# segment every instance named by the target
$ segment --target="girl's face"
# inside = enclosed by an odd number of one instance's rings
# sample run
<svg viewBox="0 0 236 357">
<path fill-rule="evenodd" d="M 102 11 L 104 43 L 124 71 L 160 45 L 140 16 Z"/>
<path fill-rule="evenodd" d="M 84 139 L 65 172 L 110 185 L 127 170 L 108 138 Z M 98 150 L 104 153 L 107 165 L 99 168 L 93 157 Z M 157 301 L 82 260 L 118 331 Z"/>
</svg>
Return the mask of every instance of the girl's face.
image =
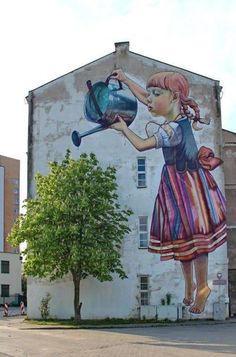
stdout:
<svg viewBox="0 0 236 357">
<path fill-rule="evenodd" d="M 151 114 L 153 117 L 160 116 L 168 117 L 172 109 L 172 107 L 173 95 L 171 91 L 159 88 L 160 87 L 150 87 L 147 89 L 148 95 L 147 99 L 148 103 L 148 110 Z"/>
</svg>

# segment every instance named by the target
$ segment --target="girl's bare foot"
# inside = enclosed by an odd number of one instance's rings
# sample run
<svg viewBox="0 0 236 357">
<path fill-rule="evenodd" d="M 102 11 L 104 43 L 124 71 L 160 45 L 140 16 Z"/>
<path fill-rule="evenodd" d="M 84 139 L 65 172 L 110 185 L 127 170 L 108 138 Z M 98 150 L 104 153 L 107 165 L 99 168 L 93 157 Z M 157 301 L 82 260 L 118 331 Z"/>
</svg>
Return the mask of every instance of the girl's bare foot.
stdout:
<svg viewBox="0 0 236 357">
<path fill-rule="evenodd" d="M 194 297 L 193 295 L 196 288 L 196 284 L 194 283 L 193 282 L 192 286 L 186 286 L 185 291 L 185 296 L 183 300 L 183 304 L 187 305 L 185 306 L 190 306 L 193 302 L 194 301 Z"/>
<path fill-rule="evenodd" d="M 202 313 L 204 310 L 206 302 L 209 296 L 211 291 L 209 287 L 207 286 L 203 288 L 199 290 L 198 289 L 196 293 L 196 297 L 194 303 L 194 304 L 189 310 L 191 313 L 198 314 Z"/>
</svg>

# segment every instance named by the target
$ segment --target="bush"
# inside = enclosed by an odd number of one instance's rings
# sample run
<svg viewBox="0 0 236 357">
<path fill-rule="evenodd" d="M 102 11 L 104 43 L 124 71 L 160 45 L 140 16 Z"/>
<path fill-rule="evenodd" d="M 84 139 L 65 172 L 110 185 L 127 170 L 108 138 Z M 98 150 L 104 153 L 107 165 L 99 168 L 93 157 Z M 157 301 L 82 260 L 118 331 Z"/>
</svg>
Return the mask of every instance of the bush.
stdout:
<svg viewBox="0 0 236 357">
<path fill-rule="evenodd" d="M 48 318 L 50 314 L 50 310 L 49 303 L 51 299 L 51 296 L 48 292 L 44 298 L 42 298 L 40 305 L 40 310 L 41 316 L 43 320 L 47 320 L 47 318 Z"/>
</svg>

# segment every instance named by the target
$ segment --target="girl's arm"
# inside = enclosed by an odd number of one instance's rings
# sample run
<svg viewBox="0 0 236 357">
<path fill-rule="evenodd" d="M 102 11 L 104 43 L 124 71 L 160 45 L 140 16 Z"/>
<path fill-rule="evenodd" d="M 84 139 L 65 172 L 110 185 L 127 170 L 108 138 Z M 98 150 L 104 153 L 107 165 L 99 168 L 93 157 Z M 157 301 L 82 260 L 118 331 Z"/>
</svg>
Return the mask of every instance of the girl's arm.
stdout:
<svg viewBox="0 0 236 357">
<path fill-rule="evenodd" d="M 143 103 L 143 104 L 148 105 L 147 99 L 148 95 L 148 92 L 143 88 L 127 77 L 121 69 L 117 69 L 112 72 L 112 77 L 126 84 L 131 91 L 137 99 Z"/>
<path fill-rule="evenodd" d="M 126 123 L 121 117 L 117 115 L 118 122 L 114 123 L 110 127 L 117 130 L 117 131 L 121 131 L 134 147 L 139 151 L 143 151 L 151 149 L 156 147 L 156 140 L 154 136 L 151 137 L 146 139 L 143 139 L 136 135 L 133 131 L 128 128 Z"/>
</svg>

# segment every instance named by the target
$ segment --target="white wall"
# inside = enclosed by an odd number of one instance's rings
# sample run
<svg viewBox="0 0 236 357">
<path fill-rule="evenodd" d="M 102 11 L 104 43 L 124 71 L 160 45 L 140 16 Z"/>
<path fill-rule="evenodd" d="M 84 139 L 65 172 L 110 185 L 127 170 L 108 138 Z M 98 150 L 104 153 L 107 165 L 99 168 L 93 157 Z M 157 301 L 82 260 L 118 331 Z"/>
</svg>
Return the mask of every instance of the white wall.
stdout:
<svg viewBox="0 0 236 357">
<path fill-rule="evenodd" d="M 21 263 L 20 256 L 19 254 L 11 253 L 0 253 L 0 285 L 5 284 L 10 285 L 10 299 L 8 298 L 5 299 L 6 302 L 10 302 L 16 299 L 14 297 L 13 295 L 18 294 L 22 294 L 21 283 Z M 9 261 L 10 272 L 8 273 L 1 273 L 1 262 L 2 260 L 7 261 Z M 2 303 L 3 302 L 1 296 L 0 299 L 0 303 Z"/>
</svg>

